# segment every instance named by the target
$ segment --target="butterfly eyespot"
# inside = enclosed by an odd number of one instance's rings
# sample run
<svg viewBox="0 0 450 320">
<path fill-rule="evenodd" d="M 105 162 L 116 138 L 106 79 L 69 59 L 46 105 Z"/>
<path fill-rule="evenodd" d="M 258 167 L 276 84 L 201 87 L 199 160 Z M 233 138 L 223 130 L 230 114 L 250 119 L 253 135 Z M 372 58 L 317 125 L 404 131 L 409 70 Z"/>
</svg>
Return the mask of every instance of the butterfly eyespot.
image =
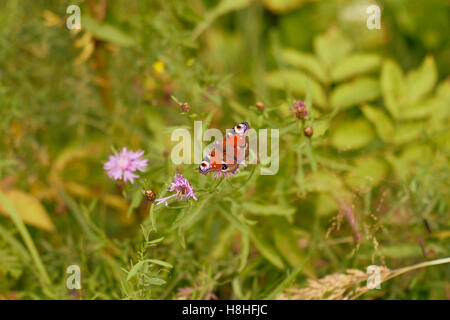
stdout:
<svg viewBox="0 0 450 320">
<path fill-rule="evenodd" d="M 200 164 L 199 168 L 201 172 L 202 171 L 205 171 L 209 169 L 210 165 L 208 162 L 204 161 Z"/>
<path fill-rule="evenodd" d="M 222 166 L 221 170 L 224 171 L 228 169 L 228 166 L 226 164 L 222 164 Z"/>
<path fill-rule="evenodd" d="M 247 128 L 247 125 L 244 123 L 240 123 L 234 127 L 235 132 L 239 134 L 241 134 L 245 132 Z"/>
</svg>

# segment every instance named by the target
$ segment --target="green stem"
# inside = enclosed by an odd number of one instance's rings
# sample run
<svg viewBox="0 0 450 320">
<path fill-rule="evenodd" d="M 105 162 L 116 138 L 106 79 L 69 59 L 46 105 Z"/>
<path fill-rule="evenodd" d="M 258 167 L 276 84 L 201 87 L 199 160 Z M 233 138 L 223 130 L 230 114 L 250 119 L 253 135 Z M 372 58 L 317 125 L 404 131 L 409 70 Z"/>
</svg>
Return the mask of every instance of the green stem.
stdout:
<svg viewBox="0 0 450 320">
<path fill-rule="evenodd" d="M 29 233 L 25 225 L 17 213 L 15 209 L 1 191 L 0 194 L 0 201 L 5 209 L 10 215 L 20 234 L 37 268 L 40 275 L 40 280 L 44 286 L 49 286 L 51 283 L 50 279 L 48 275 L 40 258 L 39 254 Z"/>
</svg>

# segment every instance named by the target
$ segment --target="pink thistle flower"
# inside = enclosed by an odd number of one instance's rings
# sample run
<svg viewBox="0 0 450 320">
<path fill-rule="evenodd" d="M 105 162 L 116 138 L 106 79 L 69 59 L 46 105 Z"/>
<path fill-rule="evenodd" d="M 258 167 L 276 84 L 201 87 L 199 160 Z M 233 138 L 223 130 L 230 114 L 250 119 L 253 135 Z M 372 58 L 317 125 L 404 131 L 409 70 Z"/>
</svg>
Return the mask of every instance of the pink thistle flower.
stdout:
<svg viewBox="0 0 450 320">
<path fill-rule="evenodd" d="M 295 118 L 302 119 L 306 119 L 308 116 L 308 112 L 306 104 L 302 101 L 294 101 L 294 103 L 292 107 L 290 108 L 290 112 L 293 112 L 295 117 Z"/>
<path fill-rule="evenodd" d="M 109 161 L 105 163 L 104 168 L 107 172 L 108 176 L 112 179 L 117 180 L 130 181 L 133 185 L 134 179 L 140 177 L 133 173 L 137 170 L 144 172 L 147 165 L 147 160 L 140 159 L 144 153 L 141 149 L 135 152 L 129 151 L 124 147 L 121 152 L 117 155 L 113 155 L 109 157 Z"/>
<path fill-rule="evenodd" d="M 177 192 L 172 195 L 164 198 L 156 199 L 155 201 L 155 205 L 158 205 L 162 203 L 165 203 L 166 207 L 168 205 L 167 200 L 173 197 L 175 197 L 180 201 L 182 200 L 182 196 L 185 195 L 185 199 L 183 200 L 187 201 L 189 198 L 193 198 L 194 200 L 198 200 L 195 195 L 192 187 L 188 180 L 182 177 L 182 174 L 176 174 L 174 178 L 174 182 L 172 183 L 171 184 L 169 191 L 175 191 Z"/>
</svg>

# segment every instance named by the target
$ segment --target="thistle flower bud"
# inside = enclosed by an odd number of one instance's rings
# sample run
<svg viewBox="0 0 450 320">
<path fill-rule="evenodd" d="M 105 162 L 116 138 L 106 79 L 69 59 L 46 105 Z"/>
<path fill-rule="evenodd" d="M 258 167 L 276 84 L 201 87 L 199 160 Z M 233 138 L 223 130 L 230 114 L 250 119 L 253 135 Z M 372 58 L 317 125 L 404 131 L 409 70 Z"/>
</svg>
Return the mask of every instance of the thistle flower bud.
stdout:
<svg viewBox="0 0 450 320">
<path fill-rule="evenodd" d="M 256 101 L 256 106 L 258 110 L 262 112 L 264 110 L 265 106 L 263 102 L 259 101 L 257 103 Z"/>
<path fill-rule="evenodd" d="M 308 137 L 309 138 L 313 136 L 313 128 L 310 126 L 306 126 L 304 129 L 304 135 Z"/>
<path fill-rule="evenodd" d="M 190 106 L 188 102 L 184 102 L 183 104 L 182 102 L 181 108 L 182 112 L 187 113 L 190 111 Z"/>
<path fill-rule="evenodd" d="M 145 191 L 145 197 L 147 200 L 152 202 L 153 201 L 156 199 L 156 195 L 154 191 L 149 189 Z"/>
</svg>

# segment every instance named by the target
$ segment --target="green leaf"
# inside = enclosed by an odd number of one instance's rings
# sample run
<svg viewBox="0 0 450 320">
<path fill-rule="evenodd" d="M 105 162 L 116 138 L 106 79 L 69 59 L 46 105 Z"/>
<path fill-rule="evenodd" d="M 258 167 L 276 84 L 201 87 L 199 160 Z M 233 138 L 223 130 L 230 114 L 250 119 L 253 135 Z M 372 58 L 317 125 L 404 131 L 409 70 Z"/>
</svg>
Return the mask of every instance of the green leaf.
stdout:
<svg viewBox="0 0 450 320">
<path fill-rule="evenodd" d="M 329 119 L 314 119 L 313 127 L 314 131 L 314 137 L 317 138 L 322 136 L 326 134 L 326 133 L 329 129 L 330 125 L 330 123 Z"/>
<path fill-rule="evenodd" d="M 314 47 L 315 51 L 318 56 L 327 66 L 331 67 L 337 62 L 346 57 L 353 49 L 353 45 L 350 39 L 338 29 L 332 28 L 325 34 L 317 36 L 314 40 Z"/>
<path fill-rule="evenodd" d="M 438 99 L 438 110 L 433 110 L 431 113 L 432 123 L 433 127 L 447 127 L 448 121 L 447 119 L 450 115 L 450 80 L 446 80 L 442 81 L 439 85 L 436 90 L 435 98 Z"/>
<path fill-rule="evenodd" d="M 389 60 L 385 60 L 382 66 L 381 74 L 380 79 L 380 83 L 381 89 L 385 104 L 388 110 L 394 119 L 398 118 L 400 114 L 400 105 L 404 95 L 405 89 L 404 77 L 403 72 L 396 62 Z"/>
<path fill-rule="evenodd" d="M 148 242 L 148 244 L 153 244 L 151 245 L 157 244 L 163 241 L 164 239 L 164 237 L 160 237 L 160 238 L 155 239 Z"/>
<path fill-rule="evenodd" d="M 27 248 L 40 275 L 40 281 L 42 285 L 46 288 L 52 283 L 43 264 L 32 238 L 27 229 L 18 211 L 5 194 L 0 190 L 0 204 L 6 212 L 10 217 L 18 230 Z M 26 202 L 21 205 L 27 205 Z"/>
<path fill-rule="evenodd" d="M 232 11 L 242 9 L 248 6 L 253 0 L 221 0 L 218 5 L 204 15 L 204 19 L 196 26 L 192 34 L 192 38 L 195 39 L 199 36 L 219 17 Z"/>
<path fill-rule="evenodd" d="M 338 176 L 329 172 L 325 171 L 318 171 L 315 173 L 311 173 L 304 179 L 308 182 L 306 186 L 307 191 L 312 192 L 325 192 L 327 191 L 332 192 L 340 189 L 344 186 Z"/>
<path fill-rule="evenodd" d="M 188 213 L 187 208 L 183 209 L 184 211 L 182 215 L 179 216 L 182 218 L 175 220 L 171 227 L 173 229 L 177 228 L 181 228 L 180 232 L 182 233 L 189 228 L 196 222 L 203 218 L 209 212 L 203 209 L 206 204 L 208 203 L 212 196 L 212 194 L 208 195 L 208 196 L 201 200 L 199 204 L 192 210 Z"/>
<path fill-rule="evenodd" d="M 427 98 L 417 103 L 408 106 L 402 109 L 399 118 L 403 120 L 408 120 L 419 119 L 427 117 L 434 113 L 439 112 L 442 105 L 442 100 L 436 97 L 430 97 L 432 98 Z"/>
<path fill-rule="evenodd" d="M 295 150 L 296 151 L 297 163 L 297 170 L 295 178 L 296 184 L 300 191 L 301 192 L 303 193 L 305 188 L 305 183 L 303 165 L 303 150 L 304 144 L 300 144 Z"/>
<path fill-rule="evenodd" d="M 326 217 L 331 215 L 339 210 L 339 207 L 335 199 L 330 193 L 326 192 L 319 192 L 315 200 L 315 214 L 316 214 L 321 217 Z"/>
<path fill-rule="evenodd" d="M 386 154 L 386 160 L 388 161 L 394 172 L 396 177 L 400 180 L 402 180 L 406 179 L 409 173 L 409 168 L 408 164 L 399 157 L 398 157 L 391 153 Z"/>
<path fill-rule="evenodd" d="M 446 79 L 439 84 L 436 90 L 436 96 L 443 100 L 444 102 L 445 100 L 447 104 L 450 104 L 450 79 Z M 444 106 L 443 104 L 442 109 L 446 109 L 448 110 L 449 108 Z"/>
<path fill-rule="evenodd" d="M 100 22 L 94 19 L 85 13 L 82 17 L 82 25 L 85 29 L 93 34 L 95 38 L 103 41 L 108 42 L 124 47 L 130 47 L 135 45 L 135 41 L 130 36 L 114 26 L 104 22 Z"/>
<path fill-rule="evenodd" d="M 232 208 L 226 207 L 222 205 L 222 206 L 219 207 L 219 209 L 222 214 L 232 225 L 243 233 L 245 233 L 249 232 L 249 228 L 247 223 L 240 218 L 237 213 L 238 209 L 238 205 L 232 205 Z"/>
<path fill-rule="evenodd" d="M 326 108 L 326 96 L 324 90 L 319 83 L 307 75 L 300 71 L 292 70 L 279 70 L 267 74 L 265 78 L 268 85 L 272 88 L 283 90 L 287 90 L 292 91 L 296 94 L 301 96 L 305 96 L 307 92 L 307 83 L 309 82 L 311 91 L 312 99 L 313 103 L 318 106 L 322 108 Z"/>
<path fill-rule="evenodd" d="M 233 224 L 230 223 L 227 227 L 220 231 L 218 235 L 217 235 L 212 248 L 210 251 L 210 255 L 212 260 L 216 260 L 222 258 L 228 251 L 229 253 L 229 248 L 233 239 L 234 239 L 236 233 L 236 229 Z"/>
<path fill-rule="evenodd" d="M 166 284 L 166 281 L 160 278 L 154 277 L 148 277 L 146 274 L 145 277 L 147 283 L 152 285 L 156 285 L 160 286 Z"/>
<path fill-rule="evenodd" d="M 311 256 L 312 250 L 310 250 L 304 261 L 293 270 L 291 274 L 290 274 L 272 291 L 267 295 L 265 299 L 274 299 L 280 295 L 284 289 L 285 289 L 290 286 L 294 282 L 297 277 L 303 270 L 307 265 L 307 263 L 309 260 Z"/>
<path fill-rule="evenodd" d="M 373 100 L 380 96 L 380 89 L 379 84 L 377 80 L 372 78 L 364 78 L 355 79 L 354 81 L 339 85 L 332 92 L 330 98 L 330 104 L 332 108 L 336 108 L 342 110 L 348 108 L 352 106 Z"/>
<path fill-rule="evenodd" d="M 257 123 L 258 119 L 254 112 L 252 112 L 250 108 L 246 107 L 234 100 L 231 100 L 228 102 L 231 109 L 238 115 L 242 117 L 246 117 L 244 118 L 251 123 Z"/>
<path fill-rule="evenodd" d="M 394 130 L 394 126 L 391 120 L 385 112 L 381 108 L 373 106 L 368 105 L 364 105 L 361 109 L 362 109 L 363 113 L 368 120 L 373 124 L 378 135 L 384 141 L 389 141 L 392 136 Z"/>
<path fill-rule="evenodd" d="M 135 190 L 132 196 L 131 202 L 126 214 L 128 218 L 130 216 L 133 210 L 139 206 L 142 200 L 143 196 L 141 190 Z"/>
<path fill-rule="evenodd" d="M 359 118 L 353 121 L 349 120 L 343 121 L 338 124 L 337 127 L 331 130 L 331 144 L 336 148 L 343 151 L 352 149 L 356 149 L 361 148 L 368 144 L 374 137 L 373 131 L 369 123 L 363 119 Z"/>
<path fill-rule="evenodd" d="M 11 249 L 7 248 L 0 248 L 0 276 L 7 276 L 8 274 L 15 279 L 19 278 L 23 271 L 24 265 Z"/>
<path fill-rule="evenodd" d="M 291 215 L 295 213 L 296 209 L 292 207 L 283 206 L 281 205 L 259 204 L 254 202 L 246 201 L 242 204 L 242 206 L 243 210 L 255 215 Z"/>
<path fill-rule="evenodd" d="M 161 260 L 155 259 L 145 259 L 147 260 L 143 260 L 149 263 L 155 264 L 165 267 L 169 268 L 173 268 L 173 266 L 169 263 Z"/>
<path fill-rule="evenodd" d="M 400 180 L 404 180 L 414 175 L 416 171 L 414 167 L 418 165 L 425 166 L 429 166 L 436 159 L 433 151 L 432 147 L 428 145 L 424 145 L 420 143 L 404 146 L 400 154 L 401 155 L 396 156 L 392 154 L 387 154 L 386 158 L 393 169 L 397 178 Z"/>
<path fill-rule="evenodd" d="M 334 82 L 339 82 L 343 80 L 375 70 L 380 66 L 381 62 L 381 57 L 376 54 L 365 54 L 357 53 L 349 56 L 340 61 L 333 66 L 330 72 L 331 78 Z"/>
<path fill-rule="evenodd" d="M 133 266 L 128 273 L 127 277 L 127 281 L 129 280 L 136 275 L 139 270 L 141 270 L 146 263 L 151 263 L 170 268 L 172 268 L 174 267 L 170 264 L 166 262 L 160 260 L 154 259 L 145 259 L 140 261 Z"/>
<path fill-rule="evenodd" d="M 211 123 L 213 117 L 216 112 L 216 110 L 211 110 L 213 111 L 209 112 L 205 119 L 203 120 L 202 127 L 202 131 L 206 131 Z"/>
<path fill-rule="evenodd" d="M 286 64 L 303 69 L 303 70 L 307 71 L 316 78 L 323 83 L 327 83 L 328 79 L 325 67 L 321 64 L 323 63 L 313 55 L 296 50 L 294 49 L 286 48 L 281 51 L 283 60 Z"/>
<path fill-rule="evenodd" d="M 10 247 L 12 249 L 19 255 L 21 259 L 24 263 L 28 263 L 30 260 L 30 255 L 21 242 L 15 238 L 15 236 L 9 231 L 5 228 L 0 225 L 0 236 Z"/>
<path fill-rule="evenodd" d="M 402 123 L 395 128 L 393 137 L 392 138 L 392 142 L 396 144 L 402 144 L 413 141 L 419 138 L 419 137 L 423 130 L 423 122 L 411 121 L 410 122 L 406 122 Z"/>
<path fill-rule="evenodd" d="M 238 272 L 242 271 L 245 267 L 246 266 L 250 250 L 250 238 L 248 234 L 249 233 L 244 232 L 246 233 L 241 233 L 241 245 L 240 262 Z"/>
<path fill-rule="evenodd" d="M 346 178 L 346 182 L 349 186 L 357 191 L 365 191 L 380 184 L 385 177 L 387 173 L 388 168 L 386 164 L 383 160 L 373 157 L 362 157 L 358 158 L 354 161 L 355 166 L 354 169 L 347 173 Z"/>
<path fill-rule="evenodd" d="M 406 94 L 407 104 L 408 105 L 419 102 L 423 98 L 428 94 L 429 94 L 435 85 L 437 80 L 437 71 L 436 64 L 432 56 L 427 56 L 422 63 L 418 68 L 408 73 L 406 80 L 406 86 L 407 90 Z"/>
<path fill-rule="evenodd" d="M 127 281 L 129 280 L 136 275 L 139 270 L 141 269 L 145 262 L 145 260 L 141 260 L 132 267 L 129 271 L 127 277 Z"/>
<path fill-rule="evenodd" d="M 273 233 L 275 245 L 280 253 L 285 259 L 291 267 L 296 267 L 300 264 L 305 260 L 304 256 L 301 253 L 300 249 L 297 244 L 296 239 L 292 231 L 292 227 L 288 225 L 283 228 L 275 228 Z"/>
<path fill-rule="evenodd" d="M 285 266 L 282 260 L 275 250 L 272 245 L 267 242 L 255 232 L 250 230 L 249 235 L 253 243 L 258 250 L 261 254 L 264 257 L 275 266 L 280 269 L 284 269 Z"/>
<path fill-rule="evenodd" d="M 433 159 L 433 150 L 431 146 L 418 143 L 416 144 L 411 144 L 404 147 L 401 152 L 399 158 L 404 162 L 410 165 L 423 164 L 421 165 L 429 164 Z"/>
</svg>

